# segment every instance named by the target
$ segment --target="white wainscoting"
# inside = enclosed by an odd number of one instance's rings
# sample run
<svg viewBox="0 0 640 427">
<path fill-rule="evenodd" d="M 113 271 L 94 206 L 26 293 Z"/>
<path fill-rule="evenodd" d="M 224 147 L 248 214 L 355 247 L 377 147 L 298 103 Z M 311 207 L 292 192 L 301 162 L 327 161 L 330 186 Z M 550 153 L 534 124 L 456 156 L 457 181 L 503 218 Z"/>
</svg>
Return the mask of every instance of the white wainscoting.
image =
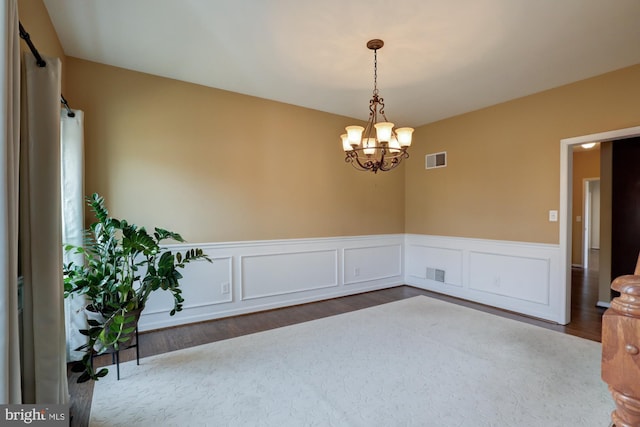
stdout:
<svg viewBox="0 0 640 427">
<path fill-rule="evenodd" d="M 185 300 L 182 311 L 173 316 L 168 315 L 173 306 L 173 299 L 169 293 L 157 292 L 151 296 L 141 317 L 139 325 L 141 331 L 224 317 L 381 289 L 404 284 L 404 234 L 349 237 L 199 244 L 167 246 L 172 250 L 182 250 L 194 247 L 200 247 L 213 259 L 213 263 L 201 262 L 190 264 L 183 271 L 181 286 Z"/>
<path fill-rule="evenodd" d="M 562 286 L 560 266 L 560 251 L 558 245 L 515 242 L 435 236 L 406 234 L 405 239 L 405 283 L 417 287 L 561 323 L 564 316 L 564 308 L 563 297 L 565 290 Z M 427 269 L 444 270 L 444 282 L 428 278 Z"/>
<path fill-rule="evenodd" d="M 199 262 L 188 265 L 183 272 L 184 278 L 181 282 L 185 301 L 182 311 L 169 317 L 174 302 L 169 293 L 157 292 L 152 295 L 140 319 L 140 331 L 230 316 L 348 295 L 405 284 L 561 323 L 564 291 L 561 287 L 560 254 L 558 245 L 407 234 L 348 237 L 176 245 L 167 247 L 176 251 L 199 246 L 213 259 L 213 263 Z M 444 272 L 443 282 L 429 279 L 428 269 Z"/>
</svg>

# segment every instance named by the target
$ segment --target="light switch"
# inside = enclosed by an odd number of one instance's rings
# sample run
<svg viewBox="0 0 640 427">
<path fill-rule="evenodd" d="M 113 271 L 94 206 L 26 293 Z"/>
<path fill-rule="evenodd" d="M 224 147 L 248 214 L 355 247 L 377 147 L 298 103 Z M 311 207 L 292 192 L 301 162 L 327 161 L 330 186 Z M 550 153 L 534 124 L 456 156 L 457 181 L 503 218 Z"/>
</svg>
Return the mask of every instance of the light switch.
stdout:
<svg viewBox="0 0 640 427">
<path fill-rule="evenodd" d="M 582 221 L 582 217 L 580 216 L 576 216 L 576 222 L 578 222 L 578 223 Z"/>
<path fill-rule="evenodd" d="M 557 222 L 558 220 L 558 211 L 556 210 L 550 210 L 549 213 L 549 221 L 552 222 Z"/>
</svg>

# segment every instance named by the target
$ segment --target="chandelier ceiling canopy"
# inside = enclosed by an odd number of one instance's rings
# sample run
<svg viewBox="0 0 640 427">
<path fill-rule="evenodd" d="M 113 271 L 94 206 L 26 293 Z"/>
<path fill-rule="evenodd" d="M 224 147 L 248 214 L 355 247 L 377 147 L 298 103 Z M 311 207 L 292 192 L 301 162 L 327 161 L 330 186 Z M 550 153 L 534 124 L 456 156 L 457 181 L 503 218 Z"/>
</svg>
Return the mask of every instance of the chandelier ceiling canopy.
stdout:
<svg viewBox="0 0 640 427">
<path fill-rule="evenodd" d="M 408 127 L 394 128 L 394 123 L 388 121 L 384 111 L 384 100 L 379 95 L 377 84 L 377 50 L 383 47 L 384 41 L 374 38 L 367 43 L 367 47 L 374 51 L 374 85 L 373 94 L 369 107 L 369 118 L 365 127 L 355 125 L 345 127 L 347 133 L 341 135 L 343 148 L 346 154 L 345 162 L 350 163 L 358 170 L 375 172 L 391 170 L 398 166 L 402 160 L 409 157 L 407 150 L 411 143 L 414 129 Z"/>
</svg>

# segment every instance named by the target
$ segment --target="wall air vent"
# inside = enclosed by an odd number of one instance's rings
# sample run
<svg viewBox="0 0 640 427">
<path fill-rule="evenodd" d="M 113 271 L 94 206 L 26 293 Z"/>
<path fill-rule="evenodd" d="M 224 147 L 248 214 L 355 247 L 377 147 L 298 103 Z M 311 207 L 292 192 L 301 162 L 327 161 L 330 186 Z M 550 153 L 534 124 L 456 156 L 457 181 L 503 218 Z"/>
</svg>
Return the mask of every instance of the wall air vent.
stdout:
<svg viewBox="0 0 640 427">
<path fill-rule="evenodd" d="M 429 169 L 445 167 L 447 166 L 447 152 L 439 152 L 441 153 L 426 154 L 426 169 Z"/>
</svg>

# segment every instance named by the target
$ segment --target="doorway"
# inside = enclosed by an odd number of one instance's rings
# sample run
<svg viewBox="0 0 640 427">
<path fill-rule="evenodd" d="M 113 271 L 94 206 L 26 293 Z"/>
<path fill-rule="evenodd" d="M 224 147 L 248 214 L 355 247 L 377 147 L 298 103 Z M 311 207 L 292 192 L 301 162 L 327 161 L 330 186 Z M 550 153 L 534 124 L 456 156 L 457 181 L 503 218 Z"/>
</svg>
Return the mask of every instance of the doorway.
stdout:
<svg viewBox="0 0 640 427">
<path fill-rule="evenodd" d="M 596 266 L 594 257 L 597 256 L 597 252 L 600 248 L 600 178 L 590 178 L 584 180 L 583 215 L 583 243 L 582 264 L 584 269 L 594 271 Z"/>
<path fill-rule="evenodd" d="M 573 146 L 593 142 L 611 141 L 640 136 L 640 126 L 635 127 L 575 137 L 563 139 L 561 141 L 560 201 L 559 223 L 560 269 L 560 287 L 565 292 L 560 292 L 559 299 L 560 312 L 558 318 L 560 324 L 568 324 L 571 320 L 571 289 L 572 223 L 573 214 L 571 210 L 572 200 L 572 178 L 573 167 L 572 158 Z"/>
</svg>

